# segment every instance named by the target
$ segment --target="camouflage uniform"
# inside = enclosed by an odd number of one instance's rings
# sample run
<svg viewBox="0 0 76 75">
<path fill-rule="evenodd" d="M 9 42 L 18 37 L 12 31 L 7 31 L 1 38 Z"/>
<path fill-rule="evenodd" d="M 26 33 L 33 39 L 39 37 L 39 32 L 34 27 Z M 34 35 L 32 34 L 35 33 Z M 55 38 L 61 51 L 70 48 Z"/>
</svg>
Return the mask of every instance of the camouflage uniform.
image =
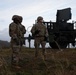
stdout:
<svg viewBox="0 0 76 75">
<path fill-rule="evenodd" d="M 25 27 L 21 24 L 22 20 L 22 17 L 17 15 L 14 15 L 12 18 L 13 22 L 9 25 L 9 34 L 11 38 L 11 42 L 12 52 L 12 64 L 16 66 L 18 66 L 19 62 L 19 53 L 22 45 L 24 44 L 22 40 L 24 39 L 24 35 L 26 32 Z"/>
<path fill-rule="evenodd" d="M 43 18 L 39 16 L 37 19 L 37 23 L 32 27 L 31 32 L 33 35 L 35 39 L 35 40 L 34 44 L 36 49 L 35 53 L 35 57 L 39 56 L 38 55 L 38 50 L 40 43 L 42 47 L 42 53 L 45 57 L 45 47 L 46 43 L 45 38 L 46 37 L 48 36 L 48 32 L 46 27 L 45 26 L 42 22 L 40 24 L 39 20 L 43 20 Z"/>
</svg>

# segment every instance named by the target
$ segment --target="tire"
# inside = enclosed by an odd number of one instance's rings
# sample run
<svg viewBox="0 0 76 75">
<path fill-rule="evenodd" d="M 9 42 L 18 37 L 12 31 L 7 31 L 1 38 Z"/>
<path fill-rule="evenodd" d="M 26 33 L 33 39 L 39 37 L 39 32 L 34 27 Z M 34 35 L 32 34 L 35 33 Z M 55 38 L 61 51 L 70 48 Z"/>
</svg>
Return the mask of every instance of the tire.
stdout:
<svg viewBox="0 0 76 75">
<path fill-rule="evenodd" d="M 67 38 L 65 37 L 59 37 L 57 40 L 58 45 L 59 43 L 60 48 L 66 48 L 68 43 L 67 42 Z"/>
<path fill-rule="evenodd" d="M 58 49 L 58 47 L 56 43 L 54 42 L 50 42 L 49 44 L 52 49 Z"/>
</svg>

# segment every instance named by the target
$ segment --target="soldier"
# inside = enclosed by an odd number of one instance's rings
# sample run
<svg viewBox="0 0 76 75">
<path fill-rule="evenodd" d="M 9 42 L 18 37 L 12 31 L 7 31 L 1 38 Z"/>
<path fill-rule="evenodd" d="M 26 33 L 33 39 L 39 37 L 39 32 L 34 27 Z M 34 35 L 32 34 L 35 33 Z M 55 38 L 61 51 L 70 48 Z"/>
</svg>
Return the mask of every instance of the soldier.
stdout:
<svg viewBox="0 0 76 75">
<path fill-rule="evenodd" d="M 35 39 L 35 40 L 34 44 L 36 49 L 35 53 L 35 57 L 39 56 L 38 55 L 38 50 L 40 43 L 42 47 L 42 53 L 45 58 L 45 48 L 46 42 L 45 37 L 49 36 L 48 35 L 48 33 L 47 29 L 43 23 L 43 17 L 39 16 L 37 19 L 37 23 L 32 27 L 31 32 Z"/>
<path fill-rule="evenodd" d="M 19 53 L 22 45 L 24 44 L 22 40 L 23 40 L 24 36 L 24 35 L 26 32 L 25 27 L 21 24 L 22 20 L 22 17 L 17 15 L 14 15 L 12 18 L 13 22 L 9 25 L 9 36 L 11 37 L 11 41 L 12 53 L 12 66 L 16 68 L 20 68 L 19 63 Z"/>
<path fill-rule="evenodd" d="M 25 45 L 25 40 L 24 35 L 26 32 L 25 26 L 21 24 L 21 23 L 23 19 L 20 15 L 18 19 L 19 19 L 19 23 L 20 35 L 20 39 L 21 37 L 20 42 L 21 47 L 24 43 Z"/>
</svg>

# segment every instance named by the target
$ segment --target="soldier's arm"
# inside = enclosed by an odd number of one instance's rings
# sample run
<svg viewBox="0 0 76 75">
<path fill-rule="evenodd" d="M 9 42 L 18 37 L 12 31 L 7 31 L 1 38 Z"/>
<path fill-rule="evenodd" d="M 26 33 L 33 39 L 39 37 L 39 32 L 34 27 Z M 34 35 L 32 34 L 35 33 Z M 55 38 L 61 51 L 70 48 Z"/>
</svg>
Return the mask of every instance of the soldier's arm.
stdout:
<svg viewBox="0 0 76 75">
<path fill-rule="evenodd" d="M 11 23 L 9 26 L 9 36 L 12 37 L 17 37 L 17 32 L 16 25 L 13 24 L 15 23 Z"/>
<path fill-rule="evenodd" d="M 31 30 L 31 33 L 34 34 L 35 32 L 35 26 L 34 24 Z"/>
<path fill-rule="evenodd" d="M 46 28 L 46 34 L 48 37 L 49 33 L 48 35 L 48 30 Z"/>
<path fill-rule="evenodd" d="M 46 27 L 45 28 L 45 36 L 48 37 L 48 31 Z"/>
<path fill-rule="evenodd" d="M 23 29 L 23 34 L 27 33 L 26 32 L 26 29 L 24 25 L 23 27 L 22 31 Z"/>
<path fill-rule="evenodd" d="M 24 33 L 26 33 L 26 28 L 24 28 Z"/>
<path fill-rule="evenodd" d="M 9 36 L 12 37 L 14 33 L 14 30 L 12 30 L 12 25 L 10 23 L 9 28 Z"/>
<path fill-rule="evenodd" d="M 9 24 L 9 35 L 11 38 L 11 29 Z"/>
</svg>

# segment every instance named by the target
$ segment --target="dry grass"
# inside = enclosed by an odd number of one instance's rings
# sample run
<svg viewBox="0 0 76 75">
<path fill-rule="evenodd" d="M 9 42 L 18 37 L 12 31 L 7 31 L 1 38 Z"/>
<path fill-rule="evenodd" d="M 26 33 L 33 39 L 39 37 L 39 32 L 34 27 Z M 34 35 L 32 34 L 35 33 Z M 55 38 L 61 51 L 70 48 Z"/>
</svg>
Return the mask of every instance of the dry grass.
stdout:
<svg viewBox="0 0 76 75">
<path fill-rule="evenodd" d="M 41 53 L 41 49 L 39 49 L 39 54 L 38 58 L 36 58 L 34 57 L 34 53 L 35 49 L 23 48 L 20 54 L 20 56 L 22 59 L 20 62 L 21 69 L 17 69 L 11 68 L 11 53 L 12 53 L 11 49 L 4 49 L 4 50 L 0 52 L 0 66 L 1 64 L 0 69 L 0 75 L 76 75 L 76 49 L 66 49 L 62 51 L 58 52 L 58 50 L 48 49 L 46 49 L 46 59 L 45 61 Z"/>
</svg>

